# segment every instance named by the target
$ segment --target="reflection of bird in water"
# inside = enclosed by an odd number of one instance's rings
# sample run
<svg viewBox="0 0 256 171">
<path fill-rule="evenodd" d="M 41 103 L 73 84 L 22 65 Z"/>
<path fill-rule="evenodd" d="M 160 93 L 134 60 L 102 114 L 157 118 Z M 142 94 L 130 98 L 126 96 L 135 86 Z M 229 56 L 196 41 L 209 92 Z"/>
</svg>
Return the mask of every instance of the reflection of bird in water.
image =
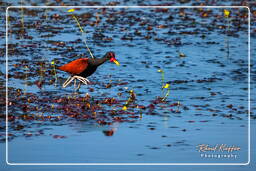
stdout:
<svg viewBox="0 0 256 171">
<path fill-rule="evenodd" d="M 81 58 L 70 62 L 58 68 L 59 69 L 66 72 L 70 73 L 71 75 L 65 82 L 63 85 L 64 88 L 69 84 L 75 79 L 77 79 L 86 85 L 90 82 L 89 81 L 87 78 L 95 72 L 98 66 L 102 65 L 104 63 L 109 60 L 111 62 L 115 63 L 116 65 L 120 65 L 118 61 L 116 60 L 114 52 L 108 52 L 101 58 Z M 80 82 L 79 83 L 79 84 L 76 89 L 79 89 L 80 87 Z"/>
<path fill-rule="evenodd" d="M 100 131 L 106 136 L 113 136 L 114 134 L 118 129 L 120 123 L 119 122 L 115 122 L 111 124 L 113 125 L 100 125 L 94 122 L 95 121 L 90 122 L 90 121 L 85 122 L 81 121 L 75 121 L 75 123 L 72 122 L 71 125 L 74 129 L 75 130 L 80 133 L 92 132 L 96 131 Z"/>
<path fill-rule="evenodd" d="M 119 126 L 119 123 L 118 122 L 114 122 L 111 126 L 110 129 L 101 131 L 103 132 L 105 136 L 113 136 L 113 135 L 117 130 Z"/>
</svg>

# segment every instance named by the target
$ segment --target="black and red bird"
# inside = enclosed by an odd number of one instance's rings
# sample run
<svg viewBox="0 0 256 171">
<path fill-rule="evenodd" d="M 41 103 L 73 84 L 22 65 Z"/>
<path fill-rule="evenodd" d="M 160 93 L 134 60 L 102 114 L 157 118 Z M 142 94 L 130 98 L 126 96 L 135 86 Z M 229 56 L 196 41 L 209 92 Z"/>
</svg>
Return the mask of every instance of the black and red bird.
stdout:
<svg viewBox="0 0 256 171">
<path fill-rule="evenodd" d="M 109 60 L 111 62 L 115 63 L 116 65 L 120 65 L 118 61 L 116 60 L 114 52 L 108 52 L 101 58 L 83 58 L 77 59 L 61 66 L 57 69 L 70 73 L 72 75 L 63 85 L 63 87 L 66 87 L 73 79 L 77 79 L 81 81 L 86 84 L 90 81 L 86 78 L 88 77 L 94 73 L 98 67 L 104 63 Z"/>
</svg>

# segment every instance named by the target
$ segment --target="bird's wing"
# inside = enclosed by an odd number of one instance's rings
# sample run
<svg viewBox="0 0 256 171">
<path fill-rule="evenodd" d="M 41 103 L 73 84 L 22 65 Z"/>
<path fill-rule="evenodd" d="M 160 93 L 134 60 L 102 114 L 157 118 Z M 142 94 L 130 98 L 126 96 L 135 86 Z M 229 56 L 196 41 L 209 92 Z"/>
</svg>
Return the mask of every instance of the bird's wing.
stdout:
<svg viewBox="0 0 256 171">
<path fill-rule="evenodd" d="M 63 71 L 68 72 L 72 74 L 79 74 L 83 72 L 88 66 L 88 58 L 82 58 L 75 60 L 62 66 L 57 69 L 59 69 Z"/>
</svg>

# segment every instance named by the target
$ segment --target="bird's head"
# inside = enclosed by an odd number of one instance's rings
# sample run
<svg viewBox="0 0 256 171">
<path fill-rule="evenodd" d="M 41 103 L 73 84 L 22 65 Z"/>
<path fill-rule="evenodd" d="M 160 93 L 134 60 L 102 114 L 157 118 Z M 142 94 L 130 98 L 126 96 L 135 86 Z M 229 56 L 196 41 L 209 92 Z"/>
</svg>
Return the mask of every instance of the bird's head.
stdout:
<svg viewBox="0 0 256 171">
<path fill-rule="evenodd" d="M 113 52 L 107 52 L 105 56 L 106 57 L 111 61 L 109 62 L 112 62 L 119 66 L 121 64 L 116 60 L 115 55 L 115 53 Z"/>
</svg>

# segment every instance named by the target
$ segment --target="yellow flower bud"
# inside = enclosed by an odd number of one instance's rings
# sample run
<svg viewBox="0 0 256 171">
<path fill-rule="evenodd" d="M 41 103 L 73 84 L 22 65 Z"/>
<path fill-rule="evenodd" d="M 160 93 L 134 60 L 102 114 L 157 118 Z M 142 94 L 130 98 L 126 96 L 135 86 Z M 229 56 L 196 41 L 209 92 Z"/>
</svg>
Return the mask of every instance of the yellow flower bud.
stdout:
<svg viewBox="0 0 256 171">
<path fill-rule="evenodd" d="M 162 88 L 169 88 L 170 84 L 168 83 Z"/>
<path fill-rule="evenodd" d="M 227 19 L 229 17 L 230 13 L 230 11 L 225 9 L 224 10 L 224 15 Z"/>
<path fill-rule="evenodd" d="M 127 107 L 125 106 L 123 106 L 122 110 L 126 111 L 127 109 Z"/>
<path fill-rule="evenodd" d="M 68 12 L 74 12 L 76 10 L 74 9 L 69 9 Z"/>
</svg>

